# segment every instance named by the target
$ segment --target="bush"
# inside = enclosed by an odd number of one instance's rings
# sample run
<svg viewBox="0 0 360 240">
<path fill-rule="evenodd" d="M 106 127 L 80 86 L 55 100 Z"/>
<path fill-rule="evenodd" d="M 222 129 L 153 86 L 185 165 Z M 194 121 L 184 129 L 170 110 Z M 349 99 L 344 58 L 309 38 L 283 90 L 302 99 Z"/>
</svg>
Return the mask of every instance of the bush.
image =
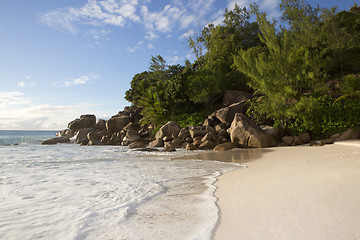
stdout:
<svg viewBox="0 0 360 240">
<path fill-rule="evenodd" d="M 331 136 L 332 134 L 341 132 L 349 128 L 354 127 L 360 124 L 360 98 L 355 96 L 342 100 L 344 101 L 334 103 L 335 99 L 328 95 L 318 97 L 316 96 L 310 96 L 304 97 L 299 101 L 289 110 L 288 114 L 290 117 L 286 121 L 278 119 L 272 119 L 263 114 L 261 102 L 253 100 L 247 112 L 247 114 L 260 124 L 265 124 L 273 123 L 273 125 L 282 129 L 286 134 L 297 135 L 303 132 L 309 132 L 313 138 L 325 138 Z"/>
<path fill-rule="evenodd" d="M 207 116 L 211 114 L 211 111 L 207 110 L 202 110 L 204 111 L 200 111 L 193 113 L 187 113 L 175 116 L 173 120 L 182 128 L 183 128 L 190 125 L 197 126 L 202 125 L 202 124 L 207 117 Z"/>
</svg>

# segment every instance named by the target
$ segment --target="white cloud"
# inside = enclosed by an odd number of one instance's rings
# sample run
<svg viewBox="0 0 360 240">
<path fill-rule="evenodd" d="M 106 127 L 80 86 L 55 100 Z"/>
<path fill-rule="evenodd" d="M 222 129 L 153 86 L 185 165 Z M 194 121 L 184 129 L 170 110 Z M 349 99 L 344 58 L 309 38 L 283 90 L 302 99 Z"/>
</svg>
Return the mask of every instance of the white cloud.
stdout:
<svg viewBox="0 0 360 240">
<path fill-rule="evenodd" d="M 176 56 L 169 57 L 165 57 L 167 64 L 172 65 L 179 64 L 181 60 L 182 62 L 184 59 L 179 57 L 179 56 L 176 55 Z"/>
<path fill-rule="evenodd" d="M 154 49 L 154 45 L 150 43 L 151 44 L 147 44 L 147 48 L 150 49 Z"/>
<path fill-rule="evenodd" d="M 89 82 L 94 79 L 98 79 L 100 77 L 96 74 L 92 73 L 88 74 L 86 74 L 79 76 L 81 77 L 75 78 L 70 78 L 64 81 L 59 81 L 55 82 L 54 81 L 52 85 L 54 86 L 71 87 L 71 86 L 87 84 Z"/>
<path fill-rule="evenodd" d="M 0 106 L 5 107 L 3 106 L 8 106 L 26 104 L 31 103 L 31 98 L 28 98 L 24 97 L 24 93 L 20 92 L 0 92 Z"/>
<path fill-rule="evenodd" d="M 61 30 L 66 30 L 74 34 L 77 33 L 77 24 L 89 24 L 93 26 L 100 27 L 108 25 L 119 27 L 124 27 L 128 21 L 136 22 L 140 22 L 140 17 L 136 15 L 136 8 L 138 4 L 138 0 L 88 0 L 81 8 L 66 8 L 50 11 L 44 14 L 40 19 L 40 21 L 49 26 Z"/>
<path fill-rule="evenodd" d="M 185 0 L 187 1 L 175 0 L 152 3 L 150 0 L 86 0 L 84 4 L 77 8 L 73 7 L 58 9 L 45 13 L 41 18 L 42 22 L 57 29 L 66 30 L 75 34 L 85 26 L 90 26 L 91 30 L 84 31 L 90 33 L 98 43 L 104 40 L 109 40 L 108 34 L 110 33 L 109 28 L 122 28 L 132 26 L 137 23 L 145 30 L 144 39 L 151 41 L 163 36 L 165 37 L 174 35 L 174 32 L 185 31 L 202 27 L 209 23 L 220 24 L 223 20 L 224 9 L 219 9 L 217 6 L 221 0 Z M 257 2 L 261 10 L 268 12 L 268 16 L 273 17 L 279 16 L 278 4 L 280 0 L 258 0 Z M 241 7 L 249 7 L 254 0 L 226 0 L 225 3 L 228 9 L 233 9 L 236 3 Z M 157 10 L 153 10 L 153 6 L 159 7 L 163 4 L 161 8 Z M 135 50 L 131 48 L 130 51 Z"/>
<path fill-rule="evenodd" d="M 19 81 L 17 84 L 17 86 L 21 87 L 25 87 L 25 83 L 23 81 Z"/>
<path fill-rule="evenodd" d="M 0 92 L 0 129 L 8 130 L 13 129 L 30 129 L 39 130 L 46 129 L 59 130 L 67 127 L 67 123 L 76 118 L 85 112 L 91 113 L 92 108 L 102 106 L 98 104 L 86 103 L 79 103 L 71 105 L 36 104 L 32 98 L 26 97 L 24 93 L 20 92 Z M 106 113 L 100 113 L 103 115 Z"/>
<path fill-rule="evenodd" d="M 77 29 L 75 26 L 74 22 L 78 20 L 77 16 L 73 12 L 71 9 L 59 9 L 52 11 L 48 12 L 41 17 L 40 20 L 43 23 L 49 26 L 58 30 L 65 30 L 75 34 L 77 33 Z"/>
</svg>

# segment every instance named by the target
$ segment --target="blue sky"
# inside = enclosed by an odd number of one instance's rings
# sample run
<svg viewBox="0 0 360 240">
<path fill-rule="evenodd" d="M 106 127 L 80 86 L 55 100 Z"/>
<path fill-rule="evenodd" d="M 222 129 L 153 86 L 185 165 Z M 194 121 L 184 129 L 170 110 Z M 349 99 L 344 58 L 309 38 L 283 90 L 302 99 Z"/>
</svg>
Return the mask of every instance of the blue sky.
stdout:
<svg viewBox="0 0 360 240">
<path fill-rule="evenodd" d="M 233 8 L 235 1 L 241 6 L 249 6 L 251 0 L 167 0 L 32 0 L 1 0 L 0 5 L 0 129 L 45 129 L 60 130 L 66 128 L 67 123 L 83 114 L 89 113 L 94 114 L 99 118 L 108 118 L 130 104 L 124 100 L 124 93 L 129 88 L 132 77 L 137 73 L 147 70 L 151 56 L 159 54 L 165 58 L 168 64 L 183 64 L 186 59 L 194 59 L 186 44 L 186 35 L 201 31 L 202 27 L 210 22 L 221 23 L 225 8 Z M 338 6 L 340 11 L 353 6 L 354 0 L 319 0 L 308 2 L 314 5 L 318 4 L 323 7 Z M 258 5 L 272 17 L 279 17 L 279 0 L 258 0 Z"/>
</svg>

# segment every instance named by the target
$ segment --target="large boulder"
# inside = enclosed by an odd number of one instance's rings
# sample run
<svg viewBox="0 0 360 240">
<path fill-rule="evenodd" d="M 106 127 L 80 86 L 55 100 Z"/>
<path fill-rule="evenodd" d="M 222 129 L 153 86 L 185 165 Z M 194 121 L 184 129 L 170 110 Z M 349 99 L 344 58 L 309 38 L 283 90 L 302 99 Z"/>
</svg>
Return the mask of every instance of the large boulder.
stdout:
<svg viewBox="0 0 360 240">
<path fill-rule="evenodd" d="M 157 147 L 163 147 L 164 145 L 164 144 L 163 140 L 159 138 L 160 139 L 156 139 L 151 142 L 150 142 L 148 147 L 152 148 Z"/>
<path fill-rule="evenodd" d="M 106 128 L 109 130 L 120 131 L 127 125 L 131 122 L 132 118 L 129 116 L 115 116 L 111 118 L 106 122 Z"/>
<path fill-rule="evenodd" d="M 229 127 L 232 122 L 236 113 L 244 113 L 246 109 L 246 105 L 244 101 L 242 102 L 235 103 L 227 107 L 217 110 L 215 113 L 216 118 L 227 125 Z"/>
<path fill-rule="evenodd" d="M 106 121 L 102 119 L 99 119 L 95 126 L 96 129 L 105 129 L 106 127 Z"/>
<path fill-rule="evenodd" d="M 350 128 L 343 132 L 340 137 L 337 138 L 336 141 L 341 141 L 345 140 L 358 139 L 360 136 L 360 126 L 359 126 L 355 128 Z"/>
<path fill-rule="evenodd" d="M 199 149 L 204 150 L 214 149 L 215 145 L 214 142 L 210 141 L 211 140 L 206 140 L 206 141 L 201 144 L 200 143 Z"/>
<path fill-rule="evenodd" d="M 70 141 L 71 140 L 67 137 L 63 136 L 59 137 L 57 137 L 49 139 L 46 140 L 41 143 L 43 145 L 54 145 L 58 143 L 69 143 Z"/>
<path fill-rule="evenodd" d="M 238 148 L 238 144 L 231 142 L 225 142 L 227 143 L 223 143 L 218 145 L 213 149 L 216 151 L 225 151 L 230 150 L 236 148 Z"/>
<path fill-rule="evenodd" d="M 173 138 L 177 137 L 181 129 L 177 123 L 173 121 L 169 121 L 169 122 L 162 126 L 157 133 L 156 132 L 155 138 L 159 138 L 163 139 L 165 137 Z"/>
<path fill-rule="evenodd" d="M 91 128 L 95 126 L 96 122 L 96 116 L 91 114 L 86 114 L 88 115 L 81 115 L 80 118 L 74 120 L 68 124 L 68 128 L 74 133 L 79 130 L 83 128 Z"/>
<path fill-rule="evenodd" d="M 148 143 L 143 141 L 136 141 L 131 143 L 127 146 L 132 149 L 135 148 L 144 148 L 146 147 Z"/>
<path fill-rule="evenodd" d="M 208 132 L 204 129 L 200 128 L 202 127 L 198 127 L 196 128 L 190 129 L 189 132 L 192 139 L 195 139 L 197 137 L 201 137 L 201 138 L 205 136 Z"/>
<path fill-rule="evenodd" d="M 95 130 L 96 129 L 90 128 L 83 128 L 79 130 L 76 135 L 75 143 L 80 143 L 84 141 L 84 140 L 88 140 L 88 136 L 87 138 L 88 133 Z"/>
<path fill-rule="evenodd" d="M 263 129 L 266 134 L 271 136 L 275 139 L 279 139 L 280 135 L 280 130 L 278 128 L 271 126 L 263 125 L 259 126 Z"/>
<path fill-rule="evenodd" d="M 231 105 L 231 104 L 239 102 L 248 100 L 253 98 L 253 95 L 249 93 L 241 91 L 235 90 L 228 90 L 224 92 L 223 103 L 226 106 Z"/>
<path fill-rule="evenodd" d="M 235 116 L 230 128 L 230 133 L 231 141 L 239 144 L 244 146 L 260 148 L 273 147 L 277 145 L 277 143 L 275 139 L 269 135 L 268 135 L 252 120 L 245 115 L 241 113 L 237 113 Z"/>
</svg>

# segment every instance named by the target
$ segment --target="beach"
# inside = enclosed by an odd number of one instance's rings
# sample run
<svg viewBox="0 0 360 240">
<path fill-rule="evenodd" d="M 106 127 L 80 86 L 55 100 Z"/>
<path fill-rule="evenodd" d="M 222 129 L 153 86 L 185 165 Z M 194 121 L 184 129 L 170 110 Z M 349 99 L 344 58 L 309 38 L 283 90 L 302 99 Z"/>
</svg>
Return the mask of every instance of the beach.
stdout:
<svg viewBox="0 0 360 240">
<path fill-rule="evenodd" d="M 244 239 L 248 240 L 259 239 L 281 239 L 322 240 L 360 239 L 360 140 L 354 140 L 318 147 L 302 146 L 269 148 L 248 161 L 242 162 L 246 167 L 222 175 L 215 184 L 217 188 L 215 195 L 218 199 L 220 218 L 214 233 L 214 239 L 219 240 Z M 214 153 L 214 159 L 218 153 Z"/>
</svg>

